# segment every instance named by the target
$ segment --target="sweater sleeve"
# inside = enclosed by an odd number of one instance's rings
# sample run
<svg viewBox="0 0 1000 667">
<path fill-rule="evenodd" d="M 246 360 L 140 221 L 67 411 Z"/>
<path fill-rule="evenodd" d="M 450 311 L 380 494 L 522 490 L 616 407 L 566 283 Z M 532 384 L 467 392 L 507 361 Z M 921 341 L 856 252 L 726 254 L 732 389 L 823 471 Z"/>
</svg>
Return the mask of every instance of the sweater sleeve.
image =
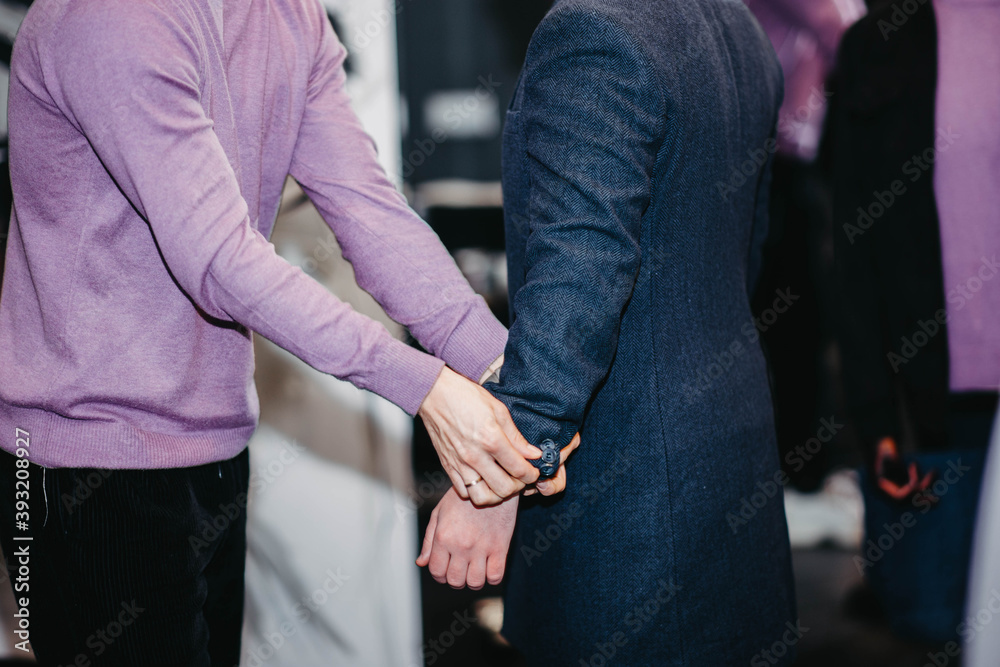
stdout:
<svg viewBox="0 0 1000 667">
<path fill-rule="evenodd" d="M 253 226 L 236 175 L 204 109 L 201 97 L 202 62 L 194 38 L 172 17 L 148 3 L 96 3 L 79 25 L 66 25 L 58 48 L 48 49 L 57 105 L 84 135 L 116 185 L 149 226 L 168 270 L 196 306 L 213 318 L 241 323 L 296 355 L 315 368 L 375 392 L 414 415 L 444 363 L 395 340 L 383 326 L 353 310 L 310 277 L 278 256 L 273 247 Z M 483 355 L 483 369 L 496 356 Z"/>
<path fill-rule="evenodd" d="M 371 294 L 394 320 L 405 326 L 428 351 L 446 361 L 454 370 L 475 381 L 503 351 L 508 332 L 494 317 L 483 298 L 474 292 L 433 230 L 412 211 L 379 165 L 373 140 L 365 133 L 350 104 L 343 65 L 346 53 L 317 2 L 319 45 L 309 85 L 307 105 L 292 160 L 291 175 L 300 183 L 336 236 L 346 259 L 353 265 L 358 284 Z"/>
</svg>

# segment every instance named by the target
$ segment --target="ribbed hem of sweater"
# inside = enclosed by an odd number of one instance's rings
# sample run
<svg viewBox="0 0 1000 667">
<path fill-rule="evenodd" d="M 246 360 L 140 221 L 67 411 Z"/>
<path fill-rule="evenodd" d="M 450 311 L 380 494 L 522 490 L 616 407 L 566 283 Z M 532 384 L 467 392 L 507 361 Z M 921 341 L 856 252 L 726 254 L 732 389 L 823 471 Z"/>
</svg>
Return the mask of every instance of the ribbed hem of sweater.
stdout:
<svg viewBox="0 0 1000 667">
<path fill-rule="evenodd" d="M 176 435 L 146 431 L 120 422 L 72 419 L 41 409 L 12 406 L 0 401 L 0 449 L 13 454 L 17 448 L 18 428 L 29 435 L 28 459 L 33 463 L 50 468 L 157 469 L 190 467 L 233 458 L 246 447 L 255 429 L 253 424 L 232 429 L 208 431 L 196 434 Z"/>
<path fill-rule="evenodd" d="M 490 365 L 504 353 L 508 335 L 507 329 L 495 318 L 484 302 L 482 307 L 473 309 L 454 330 L 440 355 L 453 370 L 475 382 L 479 380 Z"/>
<path fill-rule="evenodd" d="M 398 341 L 393 340 L 391 344 L 387 345 L 381 349 L 374 371 L 365 383 L 364 388 L 383 397 L 397 405 L 412 416 L 416 415 L 424 399 L 429 392 L 444 366 L 445 362 Z"/>
<path fill-rule="evenodd" d="M 507 329 L 491 314 L 484 301 L 482 308 L 473 308 L 452 333 L 442 351 L 440 359 L 400 343 L 394 343 L 385 347 L 380 354 L 377 370 L 366 384 L 365 388 L 390 400 L 412 416 L 417 414 L 423 401 L 431 389 L 445 364 L 458 373 L 475 382 L 497 358 L 503 354 L 507 339 Z"/>
</svg>

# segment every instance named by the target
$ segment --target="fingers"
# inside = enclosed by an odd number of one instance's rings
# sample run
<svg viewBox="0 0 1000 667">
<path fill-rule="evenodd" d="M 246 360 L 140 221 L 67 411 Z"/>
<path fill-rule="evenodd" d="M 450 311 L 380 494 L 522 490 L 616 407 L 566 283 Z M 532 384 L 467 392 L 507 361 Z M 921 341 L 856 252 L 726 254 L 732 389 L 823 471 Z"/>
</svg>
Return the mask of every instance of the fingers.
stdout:
<svg viewBox="0 0 1000 667">
<path fill-rule="evenodd" d="M 553 478 L 539 482 L 536 485 L 538 492 L 545 496 L 549 496 L 557 494 L 565 490 L 567 481 L 566 470 L 565 465 L 561 465 L 556 474 Z"/>
<path fill-rule="evenodd" d="M 500 504 L 504 499 L 494 493 L 485 483 L 482 482 L 469 488 L 470 499 L 475 506 L 480 507 L 492 507 Z"/>
<path fill-rule="evenodd" d="M 884 478 L 879 478 L 878 485 L 880 489 L 892 498 L 896 500 L 904 500 L 908 494 L 905 487 L 901 488 L 891 481 Z"/>
<path fill-rule="evenodd" d="M 430 560 L 438 518 L 438 512 L 436 508 L 432 513 L 424 538 L 420 554 L 418 556 L 416 563 L 419 567 L 427 566 Z"/>
<path fill-rule="evenodd" d="M 470 499 L 466 480 L 467 478 L 470 482 L 474 480 L 479 476 L 472 469 L 460 464 L 458 467 L 462 469 L 461 472 L 454 467 L 443 464 L 444 469 L 448 475 L 453 487 L 458 495 L 464 500 Z"/>
<path fill-rule="evenodd" d="M 488 583 L 492 585 L 499 585 L 502 581 L 505 572 L 506 560 L 506 553 L 494 553 L 489 555 L 486 564 L 485 572 Z"/>
<path fill-rule="evenodd" d="M 453 588 L 460 589 L 465 587 L 467 579 L 467 574 L 469 565 L 467 560 L 452 553 L 447 571 L 446 580 L 449 586 Z"/>
<path fill-rule="evenodd" d="M 496 420 L 506 436 L 509 442 L 521 458 L 527 460 L 539 458 L 542 454 L 541 450 L 528 442 L 519 431 L 514 423 L 506 406 L 495 398 L 494 412 Z"/>
<path fill-rule="evenodd" d="M 428 570 L 436 582 L 443 584 L 447 582 L 451 556 L 448 550 L 440 548 L 432 548 L 428 564 Z"/>
<path fill-rule="evenodd" d="M 561 450 L 561 457 L 560 464 L 565 464 L 569 457 L 580 445 L 581 441 L 581 437 L 579 433 L 576 433 L 569 444 Z"/>
<path fill-rule="evenodd" d="M 921 491 L 926 491 L 929 487 L 935 476 L 935 471 L 931 469 L 924 477 L 918 485 L 918 489 Z"/>
<path fill-rule="evenodd" d="M 555 477 L 549 480 L 544 480 L 537 483 L 536 487 L 539 493 L 546 496 L 550 496 L 560 493 L 566 489 L 567 479 L 565 464 L 570 455 L 579 447 L 581 439 L 578 432 L 568 445 L 561 450 L 560 457 L 560 466 Z"/>
<path fill-rule="evenodd" d="M 897 457 L 897 451 L 894 439 L 890 437 L 883 437 L 878 443 L 876 449 L 875 470 L 876 476 L 880 477 L 884 474 L 885 462 L 889 459 L 893 459 Z"/>
<path fill-rule="evenodd" d="M 502 467 L 508 477 L 520 482 L 519 491 L 526 485 L 533 483 L 538 479 L 539 472 L 533 465 L 526 460 L 526 456 L 513 446 L 507 438 L 504 430 L 502 441 L 495 444 L 488 452 L 498 465 Z M 536 459 L 541 456 L 541 451 L 531 446 L 531 453 L 527 458 Z M 504 497 L 508 497 L 513 494 L 508 494 Z"/>
<path fill-rule="evenodd" d="M 486 460 L 482 464 L 478 471 L 491 491 L 502 499 L 515 495 L 525 488 L 525 484 L 518 480 L 511 477 L 504 468 L 502 468 L 493 460 Z"/>
<path fill-rule="evenodd" d="M 486 557 L 474 558 L 474 559 L 468 563 L 466 578 L 465 582 L 470 589 L 475 590 L 480 590 L 485 586 L 487 579 L 487 562 Z"/>
</svg>

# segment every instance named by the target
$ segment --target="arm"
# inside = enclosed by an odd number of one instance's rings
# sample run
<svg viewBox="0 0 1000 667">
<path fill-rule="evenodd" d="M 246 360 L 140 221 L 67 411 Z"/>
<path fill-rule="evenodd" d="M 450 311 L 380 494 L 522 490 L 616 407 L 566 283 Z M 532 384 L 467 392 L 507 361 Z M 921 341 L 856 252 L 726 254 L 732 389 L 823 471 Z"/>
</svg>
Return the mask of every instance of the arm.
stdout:
<svg viewBox="0 0 1000 667">
<path fill-rule="evenodd" d="M 539 455 L 520 435 L 506 409 L 473 383 L 502 353 L 507 334 L 481 297 L 473 291 L 434 232 L 408 206 L 377 163 L 375 147 L 351 107 L 343 64 L 347 52 L 337 39 L 321 6 L 315 3 L 313 18 L 318 47 L 308 86 L 306 108 L 299 130 L 290 170 L 334 232 L 346 258 L 353 265 L 358 284 L 367 291 L 432 354 L 444 360 L 457 374 L 445 368 L 420 406 L 419 413 L 459 495 L 481 504 L 494 504 L 516 492 L 537 475 L 523 460 Z M 466 442 L 472 433 L 480 433 L 488 440 L 482 452 L 468 447 Z M 486 482 L 467 491 L 466 484 L 480 478 Z"/>
<path fill-rule="evenodd" d="M 536 32 L 527 58 L 522 112 L 528 147 L 526 159 L 531 185 L 528 210 L 527 279 L 514 298 L 515 321 L 511 329 L 499 382 L 486 385 L 508 407 L 519 429 L 531 443 L 550 438 L 560 445 L 571 442 L 563 457 L 579 444 L 578 430 L 591 395 L 608 372 L 614 356 L 621 316 L 638 275 L 640 222 L 650 198 L 650 180 L 664 116 L 661 104 L 650 112 L 644 99 L 655 86 L 640 53 L 602 18 L 578 13 L 550 16 Z M 500 582 L 514 528 L 518 503 L 516 499 L 482 511 L 448 493 L 434 510 L 417 564 L 427 567 L 437 581 L 459 588 Z M 564 468 L 560 470 L 561 485 L 566 485 Z"/>
<path fill-rule="evenodd" d="M 364 131 L 352 108 L 347 91 L 343 63 L 347 53 L 335 35 L 320 5 L 315 3 L 315 18 L 318 47 L 308 89 L 307 103 L 289 171 L 307 193 L 335 235 L 346 259 L 353 264 L 358 284 L 371 294 L 394 320 L 407 327 L 425 349 L 474 382 L 502 352 L 508 333 L 492 314 L 484 300 L 473 291 L 434 231 L 412 211 L 378 164 L 374 143 Z"/>
<path fill-rule="evenodd" d="M 244 324 L 320 370 L 382 395 L 413 415 L 430 403 L 427 418 L 440 437 L 434 442 L 454 483 L 467 495 L 463 481 L 482 476 L 487 484 L 479 485 L 480 503 L 496 502 L 534 481 L 538 473 L 523 459 L 534 451 L 516 433 L 503 407 L 478 386 L 443 367 L 443 362 L 395 340 L 384 327 L 354 311 L 301 271 L 277 256 L 272 245 L 253 227 L 238 179 L 201 101 L 202 73 L 198 47 L 176 18 L 151 5 L 107 2 L 88 7 L 63 24 L 59 47 L 49 49 L 60 108 L 84 135 L 126 198 L 149 225 L 167 268 L 195 305 L 212 317 Z M 420 289 L 405 291 L 406 298 L 421 297 L 433 306 L 407 320 L 431 339 L 431 347 L 450 356 L 460 368 L 477 377 L 497 355 L 467 342 L 480 325 L 487 329 L 497 326 L 477 310 L 467 284 L 463 291 L 457 271 L 442 273 L 443 297 L 428 294 L 437 275 L 406 269 Z M 357 267 L 359 253 L 370 252 L 362 238 L 375 249 L 365 260 L 369 275 L 397 260 L 370 233 L 358 232 L 349 244 Z M 421 222 L 409 214 L 410 234 L 403 233 L 401 243 L 416 243 L 418 253 L 437 242 L 424 224 L 424 237 L 411 231 Z M 390 312 L 403 313 L 402 298 L 389 296 L 400 285 L 394 283 L 375 296 L 390 300 Z M 307 139 L 319 140 L 315 118 L 307 127 Z M 369 205 L 367 216 L 392 216 Z M 358 147 L 349 143 L 335 148 L 342 154 Z M 353 200 L 349 210 L 362 211 Z M 445 326 L 433 324 L 440 315 Z"/>
<path fill-rule="evenodd" d="M 528 441 L 536 444 L 548 438 L 563 447 L 579 429 L 588 402 L 609 371 L 615 353 L 621 317 L 637 279 L 640 262 L 639 236 L 642 217 L 649 203 L 651 175 L 667 115 L 646 58 L 621 30 L 604 17 L 572 10 L 551 15 L 535 33 L 525 66 L 521 113 L 527 148 L 523 158 L 530 184 L 526 210 L 509 212 L 525 215 L 529 231 L 525 252 L 527 270 L 525 284 L 512 296 L 514 317 L 499 383 L 486 385 L 510 410 L 516 424 Z"/>
<path fill-rule="evenodd" d="M 235 173 L 202 105 L 200 55 L 191 37 L 170 17 L 149 5 L 127 9 L 116 3 L 99 3 L 90 13 L 72 15 L 60 48 L 49 48 L 58 85 L 57 103 L 85 137 L 125 197 L 148 224 L 168 270 L 195 305 L 213 318 L 245 324 L 320 370 L 376 392 L 414 414 L 444 364 L 394 341 L 384 327 L 352 310 L 323 287 L 275 254 L 273 246 L 254 228 Z"/>
</svg>

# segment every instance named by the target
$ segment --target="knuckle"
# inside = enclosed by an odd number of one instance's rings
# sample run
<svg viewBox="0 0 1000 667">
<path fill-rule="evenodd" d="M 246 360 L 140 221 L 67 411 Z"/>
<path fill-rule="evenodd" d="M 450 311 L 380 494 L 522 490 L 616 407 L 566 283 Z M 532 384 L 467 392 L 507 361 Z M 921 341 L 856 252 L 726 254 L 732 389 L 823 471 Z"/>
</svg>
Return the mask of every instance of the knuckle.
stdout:
<svg viewBox="0 0 1000 667">
<path fill-rule="evenodd" d="M 497 455 L 501 450 L 501 444 L 498 437 L 496 435 L 492 435 L 483 443 L 483 450 L 491 455 Z"/>
<path fill-rule="evenodd" d="M 512 480 L 506 480 L 501 486 L 501 494 L 505 499 L 517 493 L 525 486 L 519 482 L 516 482 Z"/>
</svg>

